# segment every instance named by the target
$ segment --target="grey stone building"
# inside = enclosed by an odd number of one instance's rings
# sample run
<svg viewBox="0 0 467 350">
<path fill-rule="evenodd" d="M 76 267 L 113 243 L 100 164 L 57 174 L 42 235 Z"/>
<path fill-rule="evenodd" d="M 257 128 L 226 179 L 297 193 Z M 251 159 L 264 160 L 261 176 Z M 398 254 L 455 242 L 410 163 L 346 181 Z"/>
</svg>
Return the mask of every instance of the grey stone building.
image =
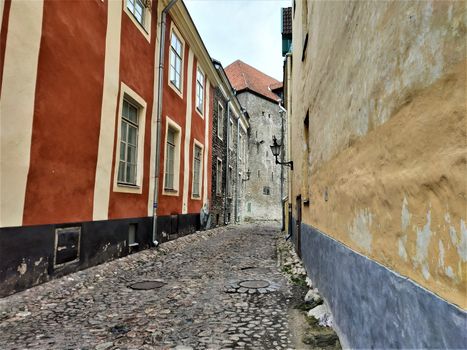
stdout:
<svg viewBox="0 0 467 350">
<path fill-rule="evenodd" d="M 214 65 L 223 83 L 215 89 L 214 100 L 214 107 L 212 142 L 212 162 L 213 166 L 212 177 L 212 195 L 210 212 L 213 226 L 223 225 L 239 221 L 241 216 L 240 207 L 244 201 L 240 197 L 244 192 L 242 187 L 243 177 L 246 172 L 245 167 L 246 158 L 245 154 L 247 135 L 247 131 L 249 126 L 246 113 L 242 108 L 228 79 L 220 62 L 213 60 Z"/>
<path fill-rule="evenodd" d="M 224 70 L 236 92 L 237 97 L 243 109 L 248 111 L 249 123 L 246 162 L 245 165 L 250 172 L 249 180 L 242 182 L 240 188 L 243 192 L 239 198 L 238 207 L 242 206 L 238 211 L 241 215 L 241 220 L 252 221 L 281 220 L 282 215 L 281 204 L 284 191 L 284 181 L 283 177 L 284 171 L 280 165 L 275 164 L 275 159 L 270 150 L 273 136 L 285 144 L 285 139 L 286 132 L 279 103 L 281 101 L 282 83 L 241 61 L 237 60 Z M 282 154 L 286 153 L 283 147 Z"/>
</svg>

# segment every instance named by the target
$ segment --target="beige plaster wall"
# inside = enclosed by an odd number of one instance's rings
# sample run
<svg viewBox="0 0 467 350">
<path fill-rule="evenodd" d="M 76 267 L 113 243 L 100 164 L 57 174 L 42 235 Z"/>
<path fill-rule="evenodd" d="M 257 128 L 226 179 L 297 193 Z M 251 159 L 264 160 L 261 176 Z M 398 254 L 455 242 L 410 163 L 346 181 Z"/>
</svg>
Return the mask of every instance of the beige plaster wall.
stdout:
<svg viewBox="0 0 467 350">
<path fill-rule="evenodd" d="M 291 141 L 294 166 L 292 192 L 292 204 L 298 194 L 310 200 L 310 205 L 303 205 L 303 221 L 330 235 L 357 251 L 410 278 L 449 301 L 466 309 L 467 260 L 466 153 L 466 72 L 465 41 L 467 18 L 464 2 L 445 1 L 375 2 L 313 2 L 297 1 L 293 25 L 293 55 L 291 92 Z M 302 62 L 303 43 L 308 32 L 308 45 Z M 308 132 L 303 124 L 308 110 Z"/>
</svg>

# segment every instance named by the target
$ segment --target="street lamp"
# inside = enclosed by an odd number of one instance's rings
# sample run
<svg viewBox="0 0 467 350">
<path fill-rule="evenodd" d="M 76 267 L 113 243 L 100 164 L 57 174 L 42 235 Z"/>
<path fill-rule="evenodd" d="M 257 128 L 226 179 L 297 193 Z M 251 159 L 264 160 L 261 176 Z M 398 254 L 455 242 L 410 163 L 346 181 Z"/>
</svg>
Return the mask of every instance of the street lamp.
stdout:
<svg viewBox="0 0 467 350">
<path fill-rule="evenodd" d="M 288 166 L 290 166 L 291 170 L 293 170 L 293 161 L 283 162 L 279 162 L 277 158 L 279 156 L 281 149 L 282 145 L 279 143 L 278 143 L 276 138 L 274 134 L 273 139 L 273 143 L 270 147 L 272 152 L 275 157 L 275 163 L 278 164 Z"/>
<path fill-rule="evenodd" d="M 249 181 L 251 173 L 249 169 L 248 169 L 246 173 L 247 177 L 248 178 L 244 179 L 242 177 L 242 183 L 248 181 Z"/>
</svg>

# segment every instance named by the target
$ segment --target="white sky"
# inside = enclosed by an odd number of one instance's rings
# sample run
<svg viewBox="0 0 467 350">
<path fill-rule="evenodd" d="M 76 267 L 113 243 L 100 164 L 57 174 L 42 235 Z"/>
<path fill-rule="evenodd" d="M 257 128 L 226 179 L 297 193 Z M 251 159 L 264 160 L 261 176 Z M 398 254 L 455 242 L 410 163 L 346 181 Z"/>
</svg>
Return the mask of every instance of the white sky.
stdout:
<svg viewBox="0 0 467 350">
<path fill-rule="evenodd" d="M 220 61 L 225 68 L 235 60 L 239 59 L 282 82 L 282 73 L 283 59 L 281 53 L 281 13 L 280 8 L 290 6 L 292 0 L 185 0 L 186 5 L 211 57 Z"/>
</svg>

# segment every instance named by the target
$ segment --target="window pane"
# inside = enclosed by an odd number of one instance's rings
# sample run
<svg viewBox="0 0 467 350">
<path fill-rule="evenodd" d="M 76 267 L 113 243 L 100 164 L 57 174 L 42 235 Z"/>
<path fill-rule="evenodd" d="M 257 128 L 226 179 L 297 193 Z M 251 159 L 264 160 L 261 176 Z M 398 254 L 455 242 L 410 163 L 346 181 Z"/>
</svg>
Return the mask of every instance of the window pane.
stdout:
<svg viewBox="0 0 467 350">
<path fill-rule="evenodd" d="M 120 160 L 125 160 L 125 156 L 126 144 L 124 142 L 120 142 Z"/>
<path fill-rule="evenodd" d="M 130 146 L 128 146 L 127 162 L 134 164 L 136 164 L 136 159 L 137 151 L 136 147 Z"/>
<path fill-rule="evenodd" d="M 136 146 L 137 144 L 137 128 L 131 125 L 128 125 L 128 138 L 127 142 L 132 145 Z"/>
<path fill-rule="evenodd" d="M 119 164 L 118 178 L 118 182 L 124 182 L 125 180 L 125 163 L 122 161 L 120 161 Z"/>
<path fill-rule="evenodd" d="M 134 11 L 134 0 L 127 0 L 127 7 L 130 11 L 131 12 L 133 13 Z"/>
<path fill-rule="evenodd" d="M 121 140 L 126 142 L 127 140 L 127 123 L 123 120 L 122 119 L 121 126 Z"/>
<path fill-rule="evenodd" d="M 167 141 L 168 142 L 172 144 L 172 145 L 175 144 L 175 135 L 174 131 L 170 128 L 168 128 Z"/>
<path fill-rule="evenodd" d="M 129 120 L 136 124 L 138 124 L 138 119 L 137 115 L 138 113 L 138 109 L 134 106 L 129 104 L 128 117 Z"/>
</svg>

